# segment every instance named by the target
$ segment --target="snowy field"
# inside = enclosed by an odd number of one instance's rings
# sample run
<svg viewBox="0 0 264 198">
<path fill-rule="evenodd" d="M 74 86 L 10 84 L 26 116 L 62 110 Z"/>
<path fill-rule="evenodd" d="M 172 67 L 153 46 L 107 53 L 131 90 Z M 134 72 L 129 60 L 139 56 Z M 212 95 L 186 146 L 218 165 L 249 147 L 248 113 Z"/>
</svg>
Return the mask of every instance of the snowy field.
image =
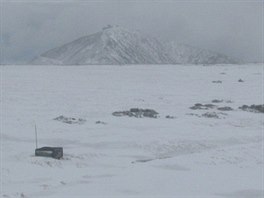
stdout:
<svg viewBox="0 0 264 198">
<path fill-rule="evenodd" d="M 1 183 L 2 197 L 17 197 L 30 198 L 47 197 L 51 198 L 88 197 L 123 197 L 162 198 L 168 197 L 179 198 L 263 198 L 263 114 L 243 111 L 237 107 L 244 105 L 263 104 L 263 65 L 184 66 L 167 66 L 1 66 L 1 115 L 2 119 L 1 136 Z M 63 146 L 65 157 L 61 160 L 34 156 L 35 145 L 34 122 L 37 126 L 40 146 Z M 111 114 L 116 111 L 125 111 L 131 108 L 143 108 L 153 109 L 159 113 L 157 118 L 116 117 Z M 53 119 L 61 115 L 68 117 L 85 119 L 86 122 L 68 124 Z M 217 105 L 203 110 L 195 110 L 189 109 L 197 103 Z M 232 111 L 220 111 L 217 107 L 232 107 Z M 212 103 L 216 98 L 220 103 Z M 202 115 L 213 115 L 216 117 L 207 117 Z M 237 82 L 240 78 L 244 82 Z"/>
</svg>

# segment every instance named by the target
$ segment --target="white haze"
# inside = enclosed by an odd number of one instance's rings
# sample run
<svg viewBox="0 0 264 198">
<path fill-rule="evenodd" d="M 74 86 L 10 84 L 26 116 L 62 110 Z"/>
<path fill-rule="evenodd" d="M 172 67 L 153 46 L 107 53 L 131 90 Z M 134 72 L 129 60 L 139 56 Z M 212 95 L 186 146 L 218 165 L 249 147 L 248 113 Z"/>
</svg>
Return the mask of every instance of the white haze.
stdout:
<svg viewBox="0 0 264 198">
<path fill-rule="evenodd" d="M 132 30 L 138 30 L 164 40 L 175 40 L 176 42 L 189 44 L 198 47 L 210 49 L 248 62 L 257 61 L 262 61 L 262 57 L 263 51 L 262 46 L 263 40 L 262 36 L 263 18 L 263 1 L 151 1 L 54 1 L 14 1 L 3 1 L 1 5 L 2 39 L 2 63 L 20 63 L 27 62 L 47 50 L 73 40 L 81 36 L 90 34 L 101 30 L 102 27 L 108 24 L 116 24 Z"/>
</svg>

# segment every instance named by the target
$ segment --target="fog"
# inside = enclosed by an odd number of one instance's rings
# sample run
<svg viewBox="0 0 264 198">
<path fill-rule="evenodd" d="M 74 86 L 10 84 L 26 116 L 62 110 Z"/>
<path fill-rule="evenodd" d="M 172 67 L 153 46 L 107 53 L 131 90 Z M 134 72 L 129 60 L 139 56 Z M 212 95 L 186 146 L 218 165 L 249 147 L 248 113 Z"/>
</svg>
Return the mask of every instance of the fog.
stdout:
<svg viewBox="0 0 264 198">
<path fill-rule="evenodd" d="M 38 55 L 50 49 L 73 40 L 81 36 L 87 35 L 99 31 L 108 24 L 119 25 L 131 30 L 138 30 L 143 33 L 151 35 L 165 41 L 173 40 L 178 42 L 216 51 L 247 62 L 258 62 L 262 61 L 263 48 L 263 1 L 155 1 L 119 1 L 115 0 L 101 1 L 62 1 L 58 0 L 48 1 L 35 0 L 29 1 L 22 1 L 2 0 L 1 5 L 1 63 L 18 64 L 26 63 Z"/>
</svg>

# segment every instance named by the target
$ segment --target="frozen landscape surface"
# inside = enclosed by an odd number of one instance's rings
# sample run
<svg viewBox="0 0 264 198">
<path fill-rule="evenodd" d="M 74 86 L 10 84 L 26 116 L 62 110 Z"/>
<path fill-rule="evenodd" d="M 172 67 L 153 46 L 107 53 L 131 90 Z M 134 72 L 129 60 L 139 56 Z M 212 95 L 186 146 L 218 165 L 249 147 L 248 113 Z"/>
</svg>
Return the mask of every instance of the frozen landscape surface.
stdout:
<svg viewBox="0 0 264 198">
<path fill-rule="evenodd" d="M 2 156 L 1 177 L 2 197 L 26 197 L 30 198 L 45 197 L 61 198 L 74 197 L 137 197 L 212 198 L 263 198 L 263 113 L 250 112 L 239 109 L 241 105 L 263 104 L 263 65 L 178 66 L 168 65 L 142 66 L 131 66 L 1 66 L 1 97 L 2 109 L 1 152 Z M 38 129 L 39 146 L 62 146 L 64 150 L 64 158 L 60 160 L 34 156 L 35 143 L 34 130 L 35 121 Z M 113 112 L 127 111 L 132 108 L 152 109 L 159 113 L 157 118 L 120 116 L 113 116 Z M 197 103 L 216 105 L 203 109 L 189 109 Z M 232 107 L 225 111 L 216 109 L 220 107 Z"/>
</svg>

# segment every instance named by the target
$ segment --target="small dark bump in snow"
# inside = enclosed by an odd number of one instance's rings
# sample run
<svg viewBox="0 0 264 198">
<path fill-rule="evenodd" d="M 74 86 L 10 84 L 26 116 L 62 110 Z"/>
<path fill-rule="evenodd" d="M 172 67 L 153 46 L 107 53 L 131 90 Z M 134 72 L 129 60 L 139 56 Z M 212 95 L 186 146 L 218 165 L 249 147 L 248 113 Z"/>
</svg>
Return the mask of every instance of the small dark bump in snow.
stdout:
<svg viewBox="0 0 264 198">
<path fill-rule="evenodd" d="M 175 119 L 177 117 L 168 115 L 164 118 L 171 119 Z"/>
<path fill-rule="evenodd" d="M 71 124 L 82 124 L 86 122 L 86 120 L 81 118 L 76 119 L 78 118 L 66 117 L 62 115 L 53 119 L 64 123 Z"/>
<path fill-rule="evenodd" d="M 129 111 L 121 111 L 113 112 L 112 115 L 120 117 L 121 116 L 126 116 L 139 118 L 146 117 L 153 118 L 157 118 L 159 113 L 154 110 L 150 109 L 131 108 Z"/>
<path fill-rule="evenodd" d="M 238 108 L 244 111 L 254 112 L 259 113 L 264 113 L 264 104 L 260 105 L 254 105 L 254 104 L 250 106 L 246 105 L 244 105 Z"/>
<path fill-rule="evenodd" d="M 222 81 L 220 80 L 216 80 L 218 81 L 212 81 L 212 83 L 222 83 Z"/>
<path fill-rule="evenodd" d="M 106 125 L 108 123 L 101 121 L 96 121 L 95 124 L 101 124 Z"/>
<path fill-rule="evenodd" d="M 218 110 L 223 111 L 232 111 L 233 109 L 233 108 L 226 106 L 225 107 L 221 107 L 217 108 Z"/>
</svg>

